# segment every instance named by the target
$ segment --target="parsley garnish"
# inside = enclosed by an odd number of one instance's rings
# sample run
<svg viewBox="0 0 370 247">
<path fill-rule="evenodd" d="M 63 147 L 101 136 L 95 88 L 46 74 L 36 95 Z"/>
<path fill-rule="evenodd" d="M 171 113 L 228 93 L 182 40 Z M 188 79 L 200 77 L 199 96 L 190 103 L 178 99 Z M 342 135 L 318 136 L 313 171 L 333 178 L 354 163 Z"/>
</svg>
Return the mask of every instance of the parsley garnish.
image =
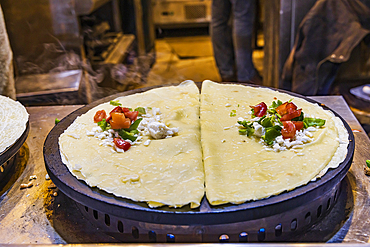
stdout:
<svg viewBox="0 0 370 247">
<path fill-rule="evenodd" d="M 136 112 L 137 110 L 139 114 L 138 115 L 140 116 L 146 114 L 145 108 L 141 107 L 137 107 L 135 110 Z"/>
<path fill-rule="evenodd" d="M 321 119 L 317 118 L 304 118 L 303 121 L 305 128 L 307 128 L 313 126 L 321 126 L 325 125 L 326 120 Z"/>
<path fill-rule="evenodd" d="M 230 113 L 230 117 L 235 117 L 236 115 L 236 110 L 232 110 Z"/>
<path fill-rule="evenodd" d="M 106 119 L 102 119 L 101 121 L 97 122 L 98 126 L 100 126 L 103 131 L 107 130 L 108 128 L 109 130 L 108 122 L 107 124 Z"/>
<path fill-rule="evenodd" d="M 131 124 L 130 128 L 126 129 L 126 130 L 130 132 L 130 131 L 135 130 L 136 130 L 142 120 L 142 118 L 137 119 L 134 123 Z"/>
<path fill-rule="evenodd" d="M 56 118 L 55 119 L 55 124 L 57 124 L 62 120 L 60 120 Z"/>
<path fill-rule="evenodd" d="M 119 134 L 122 138 L 122 139 L 126 140 L 127 139 L 133 141 L 134 141 L 138 138 L 134 136 L 134 133 L 128 132 L 123 129 L 122 128 L 119 132 Z"/>
<path fill-rule="evenodd" d="M 111 105 L 115 106 L 119 106 L 123 105 L 121 103 L 120 104 L 118 100 L 113 101 L 115 100 L 111 100 L 110 103 Z"/>
</svg>

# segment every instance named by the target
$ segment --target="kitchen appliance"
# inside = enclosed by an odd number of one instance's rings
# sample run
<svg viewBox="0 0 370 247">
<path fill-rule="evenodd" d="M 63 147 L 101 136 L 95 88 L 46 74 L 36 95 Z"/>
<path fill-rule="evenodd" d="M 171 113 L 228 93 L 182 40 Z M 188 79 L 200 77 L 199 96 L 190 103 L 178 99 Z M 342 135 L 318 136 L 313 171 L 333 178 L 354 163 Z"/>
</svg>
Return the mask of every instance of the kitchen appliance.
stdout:
<svg viewBox="0 0 370 247">
<path fill-rule="evenodd" d="M 297 235 L 304 235 L 305 231 L 315 224 L 319 223 L 335 206 L 339 197 L 346 194 L 342 181 L 351 165 L 354 151 L 354 139 L 353 134 L 349 126 L 339 115 L 334 112 L 343 122 L 349 134 L 349 142 L 347 158 L 335 169 L 331 169 L 321 178 L 292 190 L 266 199 L 244 203 L 239 205 L 228 204 L 217 206 L 210 206 L 206 199 L 203 199 L 200 207 L 196 209 L 191 209 L 187 206 L 177 209 L 167 207 L 149 208 L 146 203 L 137 203 L 127 199 L 119 198 L 95 188 L 90 187 L 73 176 L 62 162 L 59 151 L 58 140 L 59 136 L 74 120 L 78 116 L 98 105 L 118 97 L 146 91 L 151 88 L 145 88 L 122 93 L 99 100 L 77 110 L 65 118 L 51 130 L 44 143 L 44 157 L 46 168 L 51 178 L 60 190 L 78 204 L 83 214 L 107 233 L 122 241 L 131 242 L 252 242 L 275 241 L 288 241 Z M 305 97 L 287 92 L 296 97 Z M 304 98 L 310 102 L 318 103 L 310 99 Z"/>
</svg>

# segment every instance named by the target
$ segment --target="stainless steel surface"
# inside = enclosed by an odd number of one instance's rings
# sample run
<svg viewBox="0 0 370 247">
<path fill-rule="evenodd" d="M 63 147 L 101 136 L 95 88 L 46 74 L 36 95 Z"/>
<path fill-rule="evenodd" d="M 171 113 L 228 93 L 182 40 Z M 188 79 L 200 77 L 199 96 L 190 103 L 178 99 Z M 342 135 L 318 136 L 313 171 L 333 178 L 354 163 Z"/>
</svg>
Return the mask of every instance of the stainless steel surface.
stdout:
<svg viewBox="0 0 370 247">
<path fill-rule="evenodd" d="M 52 107 L 27 107 L 30 114 L 30 132 L 26 144 L 30 155 L 23 172 L 16 180 L 13 186 L 0 197 L 0 243 L 29 244 L 102 243 L 113 243 L 118 241 L 107 235 L 85 220 L 75 203 L 53 187 L 51 181 L 45 179 L 46 172 L 43 160 L 42 147 L 46 136 L 53 126 L 55 118 L 62 118 L 81 106 L 54 106 Z M 349 218 L 328 242 L 352 243 L 348 246 L 354 246 L 353 243 L 365 243 L 369 242 L 370 226 L 369 189 L 369 178 L 364 175 L 365 160 L 370 158 L 370 141 L 366 134 L 351 112 L 342 97 L 336 96 L 312 97 L 316 100 L 322 102 L 340 114 L 349 124 L 352 128 L 360 131 L 355 133 L 356 147 L 353 164 L 346 178 L 351 186 L 354 199 L 354 208 L 348 208 Z M 37 179 L 33 180 L 34 186 L 28 189 L 20 190 L 20 183 L 28 182 L 31 175 L 36 175 Z M 312 235 L 327 229 L 317 226 L 310 230 Z M 291 246 L 321 246 L 321 244 L 312 245 L 308 244 L 291 244 Z M 280 246 L 274 244 L 264 246 Z"/>
<path fill-rule="evenodd" d="M 17 77 L 16 82 L 17 98 L 21 97 L 25 97 L 35 95 L 55 93 L 66 92 L 78 91 L 80 83 L 82 79 L 83 70 L 68 70 L 66 71 L 49 73 L 47 74 L 42 74 L 28 75 Z"/>
</svg>

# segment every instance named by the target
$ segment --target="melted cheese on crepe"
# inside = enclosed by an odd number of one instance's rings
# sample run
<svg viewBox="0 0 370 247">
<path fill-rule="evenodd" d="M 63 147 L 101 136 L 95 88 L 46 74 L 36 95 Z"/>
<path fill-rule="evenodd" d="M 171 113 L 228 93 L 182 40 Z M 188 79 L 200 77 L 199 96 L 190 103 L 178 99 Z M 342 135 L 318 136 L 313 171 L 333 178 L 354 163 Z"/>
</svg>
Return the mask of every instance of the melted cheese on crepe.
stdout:
<svg viewBox="0 0 370 247">
<path fill-rule="evenodd" d="M 204 175 L 200 142 L 199 104 L 199 90 L 193 82 L 187 81 L 175 87 L 165 87 L 151 90 L 143 93 L 117 98 L 123 106 L 132 108 L 149 106 L 160 108 L 163 117 L 163 121 L 167 126 L 179 128 L 178 136 L 164 139 L 152 140 L 149 146 L 139 145 L 134 145 L 127 151 L 123 153 L 112 153 L 110 147 L 99 146 L 100 140 L 94 137 L 88 137 L 85 133 L 98 125 L 92 121 L 96 111 L 103 109 L 108 113 L 114 108 L 109 102 L 98 106 L 90 110 L 85 114 L 77 118 L 71 126 L 66 129 L 59 139 L 60 150 L 63 162 L 76 177 L 83 180 L 90 186 L 94 186 L 120 197 L 128 198 L 137 201 L 146 202 L 152 207 L 167 205 L 174 207 L 180 207 L 190 203 L 192 208 L 199 206 L 204 193 Z M 143 142 L 149 137 L 144 137 Z"/>
<path fill-rule="evenodd" d="M 264 88 L 249 87 L 240 85 L 220 84 L 209 81 L 204 81 L 202 86 L 201 101 L 201 139 L 203 151 L 207 200 L 213 205 L 231 202 L 237 204 L 250 200 L 257 200 L 288 191 L 305 184 L 318 176 L 324 175 L 320 171 L 326 171 L 330 167 L 337 167 L 346 157 L 348 141 L 348 135 L 341 121 L 330 112 L 324 110 L 316 104 L 310 103 L 302 99 L 287 94 Z M 286 102 L 293 99 L 293 103 L 297 105 L 298 109 L 302 108 L 305 114 L 326 120 L 325 126 L 314 132 L 314 141 L 306 145 L 299 151 L 300 155 L 292 150 L 277 152 L 265 150 L 259 138 L 240 135 L 236 125 L 238 117 L 242 117 L 247 120 L 251 120 L 250 107 L 264 101 L 268 106 L 276 99 Z M 235 110 L 236 116 L 230 116 L 231 111 Z"/>
<path fill-rule="evenodd" d="M 18 140 L 24 132 L 26 128 L 26 125 L 28 121 L 28 114 L 24 106 L 17 102 L 9 98 L 4 96 L 0 96 L 0 154 L 4 151 Z"/>
</svg>

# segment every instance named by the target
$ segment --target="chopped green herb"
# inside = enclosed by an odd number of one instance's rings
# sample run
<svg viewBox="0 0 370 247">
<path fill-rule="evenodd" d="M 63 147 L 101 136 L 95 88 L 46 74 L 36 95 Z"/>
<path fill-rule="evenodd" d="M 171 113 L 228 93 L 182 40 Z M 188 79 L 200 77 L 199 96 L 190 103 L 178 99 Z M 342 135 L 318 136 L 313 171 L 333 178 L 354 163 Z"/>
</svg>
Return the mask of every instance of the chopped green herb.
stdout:
<svg viewBox="0 0 370 247">
<path fill-rule="evenodd" d="M 148 110 L 152 110 L 152 107 L 147 107 Z"/>
<path fill-rule="evenodd" d="M 55 124 L 57 124 L 61 121 L 59 119 L 55 118 Z"/>
<path fill-rule="evenodd" d="M 262 119 L 261 119 L 259 123 L 265 128 L 272 127 L 274 126 L 274 120 L 275 120 L 274 116 L 270 116 L 272 117 L 266 117 Z"/>
<path fill-rule="evenodd" d="M 321 126 L 325 125 L 326 120 L 321 119 L 317 118 L 304 118 L 303 123 L 304 121 L 304 126 L 307 126 L 307 128 L 313 126 Z"/>
<path fill-rule="evenodd" d="M 303 121 L 304 119 L 304 114 L 305 113 L 301 112 L 301 115 L 298 117 L 292 119 L 291 121 Z"/>
<path fill-rule="evenodd" d="M 121 103 L 120 104 L 118 100 L 113 101 L 115 100 L 111 100 L 110 103 L 111 105 L 115 106 L 119 106 L 123 105 Z"/>
<path fill-rule="evenodd" d="M 106 119 L 103 119 L 97 123 L 98 125 L 98 127 L 99 125 L 104 132 L 106 130 L 109 129 L 108 122 L 107 124 Z"/>
<path fill-rule="evenodd" d="M 135 110 L 136 112 L 137 110 L 139 114 L 138 115 L 140 116 L 144 114 L 146 114 L 145 108 L 141 107 L 137 107 Z"/>
<path fill-rule="evenodd" d="M 242 121 L 237 121 L 238 124 L 242 125 L 246 128 L 248 127 L 246 126 L 250 126 L 253 124 L 248 121 L 244 120 Z"/>
<path fill-rule="evenodd" d="M 131 133 L 126 131 L 122 129 L 119 131 L 119 135 L 123 138 L 122 139 L 126 140 L 127 139 L 133 141 L 134 141 L 138 138 L 134 136 L 134 133 Z"/>
<path fill-rule="evenodd" d="M 370 169 L 370 160 L 366 160 L 366 164 L 368 168 L 369 167 Z"/>
<path fill-rule="evenodd" d="M 235 117 L 237 115 L 235 113 L 231 112 L 230 115 L 230 117 Z"/>
<path fill-rule="evenodd" d="M 273 101 L 271 106 L 269 108 L 275 109 L 279 106 L 283 104 L 282 101 L 278 100 L 277 101 Z"/>
<path fill-rule="evenodd" d="M 271 115 L 272 115 L 276 114 L 276 110 L 274 109 L 268 109 L 267 112 Z"/>
<path fill-rule="evenodd" d="M 254 131 L 254 130 L 255 129 L 250 126 L 246 126 L 246 128 L 240 129 L 239 128 L 239 133 L 245 135 L 245 134 L 249 137 L 253 135 Z"/>
<path fill-rule="evenodd" d="M 236 106 L 239 107 L 239 104 Z"/>
<path fill-rule="evenodd" d="M 139 131 L 136 129 L 132 130 L 131 129 L 130 133 L 137 134 L 139 134 Z"/>
<path fill-rule="evenodd" d="M 136 130 L 142 120 L 142 118 L 140 118 L 138 119 L 133 123 L 132 122 L 131 126 L 127 129 L 124 130 L 131 132 L 129 131 Z"/>
<path fill-rule="evenodd" d="M 266 127 L 265 133 L 266 134 L 262 136 L 262 138 L 266 143 L 267 145 L 271 145 L 275 139 L 277 137 L 281 135 L 281 129 L 282 129 L 279 125 L 275 125 L 275 126 L 267 128 Z"/>
</svg>

